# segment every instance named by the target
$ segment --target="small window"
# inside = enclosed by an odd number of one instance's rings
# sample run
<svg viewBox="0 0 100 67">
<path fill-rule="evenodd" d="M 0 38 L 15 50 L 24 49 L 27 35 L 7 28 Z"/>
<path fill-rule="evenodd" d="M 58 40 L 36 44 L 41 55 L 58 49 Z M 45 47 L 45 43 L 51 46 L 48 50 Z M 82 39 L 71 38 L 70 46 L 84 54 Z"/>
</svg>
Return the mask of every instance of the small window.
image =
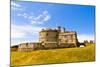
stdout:
<svg viewBox="0 0 100 67">
<path fill-rule="evenodd" d="M 48 36 L 48 33 L 46 33 L 46 36 Z"/>
<path fill-rule="evenodd" d="M 61 39 L 58 40 L 61 42 Z"/>
<path fill-rule="evenodd" d="M 63 36 L 66 38 L 67 38 L 67 35 Z"/>
</svg>

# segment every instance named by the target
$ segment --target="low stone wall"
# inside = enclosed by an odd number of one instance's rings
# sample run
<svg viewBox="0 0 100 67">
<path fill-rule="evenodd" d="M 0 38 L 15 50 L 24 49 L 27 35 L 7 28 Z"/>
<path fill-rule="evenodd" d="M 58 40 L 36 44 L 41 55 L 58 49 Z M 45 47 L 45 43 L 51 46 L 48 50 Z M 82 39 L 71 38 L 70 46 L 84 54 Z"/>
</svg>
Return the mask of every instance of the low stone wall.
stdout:
<svg viewBox="0 0 100 67">
<path fill-rule="evenodd" d="M 18 48 L 18 51 L 30 51 L 44 49 L 49 49 L 62 48 L 67 48 L 76 47 L 74 43 L 60 43 L 59 46 L 57 42 L 53 43 L 51 42 L 47 42 L 45 43 L 41 44 L 43 43 L 28 43 L 20 44 Z"/>
<path fill-rule="evenodd" d="M 42 48 L 41 44 L 39 43 L 23 43 L 18 46 L 18 51 L 31 51 Z"/>
</svg>

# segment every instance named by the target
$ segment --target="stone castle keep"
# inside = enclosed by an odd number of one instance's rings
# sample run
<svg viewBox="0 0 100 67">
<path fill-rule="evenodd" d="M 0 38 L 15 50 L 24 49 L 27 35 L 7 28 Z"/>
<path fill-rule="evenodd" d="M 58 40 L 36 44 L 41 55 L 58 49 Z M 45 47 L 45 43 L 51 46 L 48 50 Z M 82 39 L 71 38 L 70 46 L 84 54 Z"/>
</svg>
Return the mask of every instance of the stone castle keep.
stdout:
<svg viewBox="0 0 100 67">
<path fill-rule="evenodd" d="M 78 46 L 77 43 L 78 45 L 77 33 L 74 31 L 66 31 L 65 28 L 61 28 L 60 26 L 56 29 L 42 29 L 39 33 L 39 42 L 24 43 L 19 44 L 18 47 L 18 51 L 31 51 L 39 49 L 49 49 L 62 48 L 77 47 Z"/>
</svg>

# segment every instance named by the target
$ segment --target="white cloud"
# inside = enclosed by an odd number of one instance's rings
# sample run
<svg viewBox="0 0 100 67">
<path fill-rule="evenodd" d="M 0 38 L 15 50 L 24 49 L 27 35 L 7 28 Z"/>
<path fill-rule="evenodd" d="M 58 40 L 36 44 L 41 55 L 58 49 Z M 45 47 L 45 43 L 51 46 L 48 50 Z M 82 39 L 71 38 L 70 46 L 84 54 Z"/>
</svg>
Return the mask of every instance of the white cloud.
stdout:
<svg viewBox="0 0 100 67">
<path fill-rule="evenodd" d="M 45 16 L 44 21 L 47 21 L 51 18 L 50 15 L 46 15 L 46 18 Z"/>
<path fill-rule="evenodd" d="M 38 32 L 43 28 L 41 27 L 36 27 L 28 25 L 18 25 L 12 24 L 11 27 L 11 38 L 24 38 L 28 36 L 29 35 L 33 35 L 33 36 L 38 34 Z"/>
<path fill-rule="evenodd" d="M 44 10 L 46 11 L 44 11 L 40 14 L 39 14 L 36 16 L 30 15 L 26 13 L 22 13 L 17 15 L 18 16 L 24 17 L 25 19 L 29 20 L 30 24 L 42 24 L 48 21 L 48 19 L 49 21 L 51 17 L 49 13 L 47 12 L 49 11 Z"/>
<path fill-rule="evenodd" d="M 87 41 L 94 40 L 95 36 L 94 38 L 94 35 L 83 34 L 79 34 L 81 35 L 78 35 L 78 41 L 80 42 L 84 42 L 84 40 L 89 40 Z"/>
<path fill-rule="evenodd" d="M 23 10 L 25 8 L 21 8 L 23 7 L 19 4 L 12 1 L 11 2 L 11 9 L 14 10 Z"/>
<path fill-rule="evenodd" d="M 25 36 L 27 34 L 25 33 L 20 30 L 16 30 L 16 28 L 12 28 L 11 35 L 12 38 L 21 38 Z"/>
<path fill-rule="evenodd" d="M 32 23 L 31 21 L 31 24 L 37 23 L 38 24 L 42 24 L 48 21 L 48 19 L 49 21 L 51 17 L 49 13 L 47 12 L 49 11 L 44 10 L 46 11 L 44 11 L 36 17 L 31 19 Z M 34 22 L 33 23 L 33 21 L 34 21 Z"/>
<path fill-rule="evenodd" d="M 24 9 L 12 6 L 11 9 L 16 10 L 22 10 Z"/>
<path fill-rule="evenodd" d="M 44 27 L 40 27 L 28 25 L 18 25 L 12 24 L 11 27 L 11 45 L 15 45 L 23 42 L 37 42 L 39 39 L 39 31 Z"/>
<path fill-rule="evenodd" d="M 32 42 L 38 42 L 38 40 L 33 37 L 35 39 L 28 40 L 30 39 L 26 40 L 28 39 L 23 40 L 25 39 L 21 39 L 13 40 L 12 38 L 11 42 L 11 46 L 16 45 L 23 43 Z"/>
<path fill-rule="evenodd" d="M 28 18 L 28 14 L 26 13 L 22 13 L 24 14 L 17 14 L 17 16 L 21 16 L 25 18 Z"/>
<path fill-rule="evenodd" d="M 22 6 L 12 1 L 11 2 L 11 6 L 20 7 Z"/>
</svg>

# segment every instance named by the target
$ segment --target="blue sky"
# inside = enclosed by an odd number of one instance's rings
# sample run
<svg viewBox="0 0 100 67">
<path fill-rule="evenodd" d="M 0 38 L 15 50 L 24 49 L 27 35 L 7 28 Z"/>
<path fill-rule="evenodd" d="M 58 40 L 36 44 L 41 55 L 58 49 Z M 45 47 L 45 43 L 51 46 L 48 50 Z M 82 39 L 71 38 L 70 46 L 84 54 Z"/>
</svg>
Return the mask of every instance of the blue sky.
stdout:
<svg viewBox="0 0 100 67">
<path fill-rule="evenodd" d="M 12 44 L 17 44 L 23 42 L 27 42 L 38 41 L 38 33 L 41 29 L 46 27 L 49 28 L 56 28 L 58 26 L 64 27 L 67 29 L 65 30 L 72 31 L 76 31 L 78 36 L 79 41 L 82 41 L 86 39 L 88 40 L 92 40 L 94 39 L 95 29 L 95 6 L 85 5 L 78 5 L 66 4 L 62 4 L 46 3 L 30 2 L 13 1 L 11 3 L 11 40 Z"/>
</svg>

